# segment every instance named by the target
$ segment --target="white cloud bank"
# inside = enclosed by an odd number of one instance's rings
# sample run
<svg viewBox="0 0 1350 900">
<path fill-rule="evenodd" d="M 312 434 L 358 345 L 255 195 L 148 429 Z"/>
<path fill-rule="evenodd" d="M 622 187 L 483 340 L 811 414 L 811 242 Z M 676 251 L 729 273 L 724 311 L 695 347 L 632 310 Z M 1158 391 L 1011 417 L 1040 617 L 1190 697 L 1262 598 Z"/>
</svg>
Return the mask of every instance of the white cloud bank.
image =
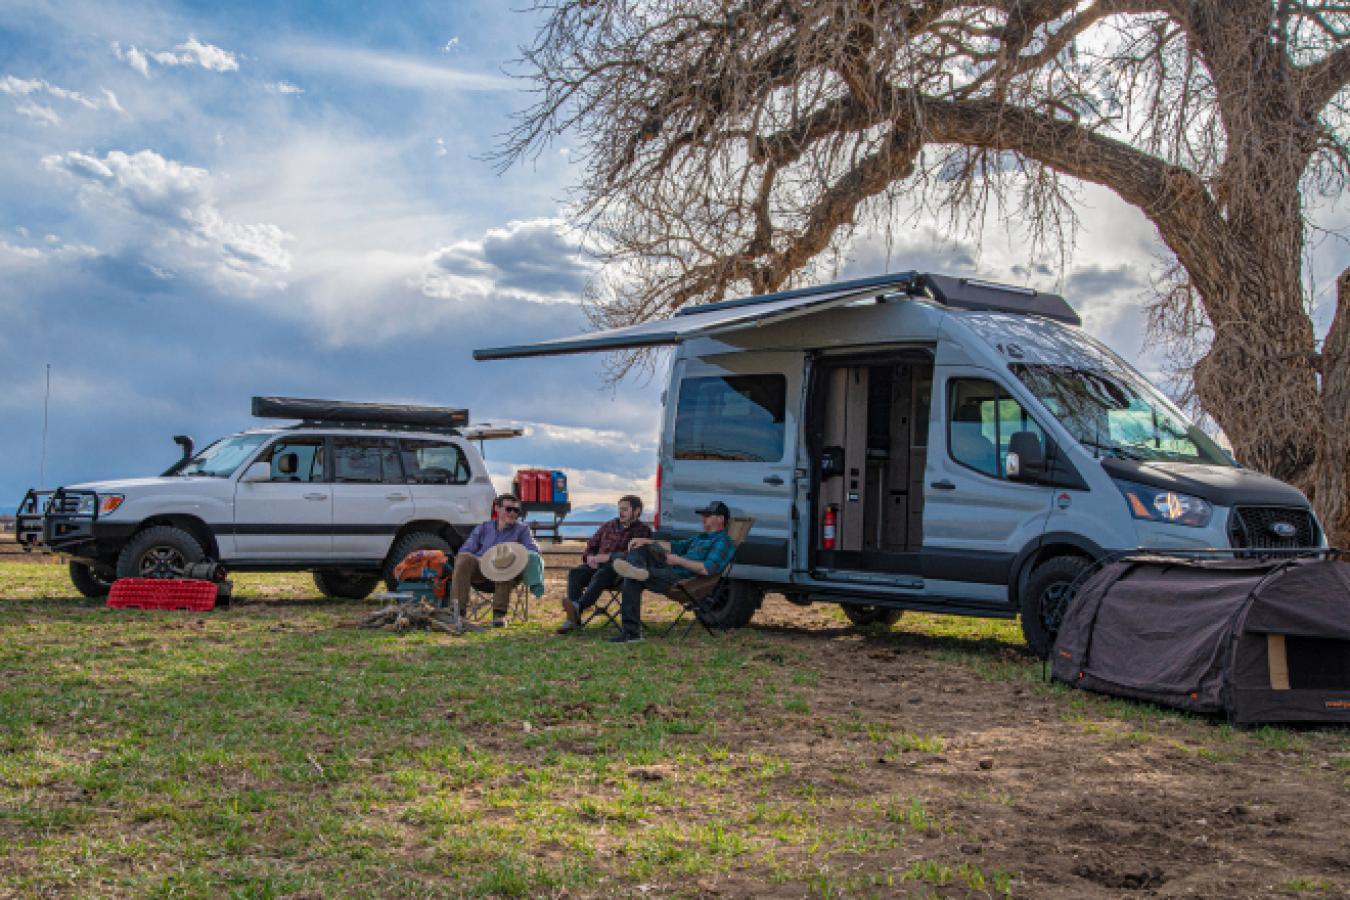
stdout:
<svg viewBox="0 0 1350 900">
<path fill-rule="evenodd" d="M 0 77 L 0 93 L 15 98 L 15 111 L 41 125 L 60 125 L 61 118 L 54 108 L 38 102 L 38 98 L 48 98 L 70 103 L 82 108 L 95 111 L 105 109 L 120 113 L 124 111 L 113 92 L 104 88 L 100 88 L 101 98 L 92 98 L 80 92 L 63 88 L 39 78 L 26 79 L 7 74 Z"/>
<path fill-rule="evenodd" d="M 115 56 L 145 77 L 149 77 L 151 63 L 169 67 L 190 67 L 197 66 L 209 71 L 220 72 L 231 72 L 240 69 L 236 55 L 219 47 L 198 40 L 194 35 L 190 35 L 186 42 L 176 45 L 172 50 L 156 51 L 144 51 L 132 44 L 124 50 L 118 41 L 111 44 Z"/>
<path fill-rule="evenodd" d="M 540 218 L 506 223 L 504 227 L 489 229 L 481 239 L 458 241 L 433 252 L 418 285 L 426 296 L 454 300 L 474 300 L 496 293 L 505 293 L 536 302 L 579 302 L 587 280 L 596 271 L 597 263 L 582 251 L 579 236 L 570 230 L 560 218 Z"/>
<path fill-rule="evenodd" d="M 291 256 L 286 247 L 292 235 L 269 223 L 246 224 L 229 220 L 216 208 L 208 170 L 177 163 L 147 149 L 131 154 L 113 150 L 102 157 L 75 151 L 43 157 L 43 168 L 76 179 L 81 185 L 81 200 L 87 204 L 100 204 L 127 238 L 128 246 L 149 270 L 170 275 L 177 270 L 195 271 L 229 293 L 251 295 L 265 289 L 285 288 L 284 274 L 291 268 Z"/>
</svg>

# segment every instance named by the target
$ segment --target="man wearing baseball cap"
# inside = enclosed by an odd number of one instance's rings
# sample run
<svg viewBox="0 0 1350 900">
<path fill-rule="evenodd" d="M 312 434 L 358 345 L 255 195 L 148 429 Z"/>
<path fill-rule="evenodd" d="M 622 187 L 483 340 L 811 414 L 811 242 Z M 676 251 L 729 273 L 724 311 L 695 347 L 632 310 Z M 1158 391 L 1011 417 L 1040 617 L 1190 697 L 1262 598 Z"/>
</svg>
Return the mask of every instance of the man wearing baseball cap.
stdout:
<svg viewBox="0 0 1350 900">
<path fill-rule="evenodd" d="M 641 595 L 644 588 L 663 593 L 679 581 L 698 575 L 718 575 L 728 566 L 735 548 L 726 530 L 730 515 L 730 509 L 722 501 L 715 501 L 696 511 L 702 518 L 703 531 L 691 537 L 668 542 L 645 538 L 633 538 L 626 554 L 613 557 L 611 561 L 615 572 L 623 578 L 621 613 L 621 633 L 610 640 L 618 644 L 642 641 L 640 614 Z"/>
</svg>

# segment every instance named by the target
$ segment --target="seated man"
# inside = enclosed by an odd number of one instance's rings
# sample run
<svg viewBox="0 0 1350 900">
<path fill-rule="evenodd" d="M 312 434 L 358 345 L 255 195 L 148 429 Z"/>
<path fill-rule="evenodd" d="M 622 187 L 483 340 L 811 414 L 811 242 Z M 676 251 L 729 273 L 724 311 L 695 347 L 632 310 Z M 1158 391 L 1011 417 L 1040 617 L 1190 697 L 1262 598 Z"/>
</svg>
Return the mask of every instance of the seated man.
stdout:
<svg viewBox="0 0 1350 900">
<path fill-rule="evenodd" d="M 726 530 L 730 515 L 727 505 L 720 501 L 714 501 L 696 512 L 702 516 L 703 533 L 694 536 L 669 542 L 640 538 L 632 540 L 627 554 L 614 557 L 612 564 L 616 573 L 624 578 L 621 609 L 622 629 L 612 642 L 627 643 L 642 640 L 640 615 L 641 595 L 644 588 L 663 593 L 678 582 L 697 575 L 717 575 L 724 571 L 732 557 L 735 547 Z"/>
<path fill-rule="evenodd" d="M 514 494 L 502 494 L 493 502 L 497 513 L 496 519 L 484 522 L 475 527 L 456 555 L 451 584 L 453 596 L 461 615 L 465 615 L 467 611 L 471 580 L 483 577 L 479 565 L 480 558 L 490 549 L 498 544 L 509 542 L 519 543 L 534 554 L 540 551 L 529 526 L 519 521 L 521 507 L 519 499 Z M 493 582 L 493 627 L 504 627 L 510 607 L 511 594 L 516 581 Z"/>
<path fill-rule="evenodd" d="M 617 501 L 618 516 L 602 525 L 590 538 L 583 552 L 583 562 L 569 571 L 567 593 L 561 602 L 567 619 L 558 630 L 558 634 L 565 634 L 582 628 L 581 614 L 597 602 L 602 592 L 617 583 L 618 577 L 610 563 L 612 556 L 626 552 L 632 540 L 650 538 L 652 534 L 650 527 L 640 521 L 642 502 L 636 495 L 626 495 Z"/>
</svg>

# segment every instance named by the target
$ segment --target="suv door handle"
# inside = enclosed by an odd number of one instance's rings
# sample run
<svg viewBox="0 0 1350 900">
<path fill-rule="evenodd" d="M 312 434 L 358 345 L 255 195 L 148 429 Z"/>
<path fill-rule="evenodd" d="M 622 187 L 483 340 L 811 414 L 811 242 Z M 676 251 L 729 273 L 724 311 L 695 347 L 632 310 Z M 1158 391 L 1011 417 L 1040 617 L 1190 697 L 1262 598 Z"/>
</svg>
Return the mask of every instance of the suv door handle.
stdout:
<svg viewBox="0 0 1350 900">
<path fill-rule="evenodd" d="M 386 495 L 386 499 L 396 501 L 408 500 L 408 495 L 400 493 L 391 493 Z"/>
<path fill-rule="evenodd" d="M 763 478 L 764 483 L 776 486 L 782 485 L 784 483 L 784 479 L 777 475 L 770 475 Z"/>
<path fill-rule="evenodd" d="M 942 490 L 955 490 L 956 486 L 952 481 L 944 479 L 943 480 L 932 482 L 930 486 L 935 489 Z"/>
<path fill-rule="evenodd" d="M 324 500 L 328 498 L 327 493 L 312 492 L 303 494 L 304 499 L 313 501 Z"/>
</svg>

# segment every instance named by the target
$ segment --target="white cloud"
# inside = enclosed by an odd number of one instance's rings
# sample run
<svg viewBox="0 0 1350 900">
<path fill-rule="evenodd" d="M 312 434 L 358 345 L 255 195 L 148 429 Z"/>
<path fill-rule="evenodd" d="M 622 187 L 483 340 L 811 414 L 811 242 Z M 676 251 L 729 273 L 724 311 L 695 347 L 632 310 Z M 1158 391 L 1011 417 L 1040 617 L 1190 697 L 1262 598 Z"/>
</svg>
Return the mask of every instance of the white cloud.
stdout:
<svg viewBox="0 0 1350 900">
<path fill-rule="evenodd" d="M 331 72 L 343 77 L 423 91 L 516 91 L 520 86 L 512 80 L 501 75 L 468 71 L 423 61 L 413 57 L 381 53 L 353 48 L 302 44 L 277 48 L 276 53 L 294 64 Z"/>
<path fill-rule="evenodd" d="M 460 42 L 460 38 L 457 36 L 453 36 L 445 43 L 441 49 L 442 53 L 450 53 L 458 49 Z"/>
<path fill-rule="evenodd" d="M 306 93 L 303 87 L 284 81 L 280 81 L 269 85 L 269 89 L 276 93 L 284 95 L 297 95 Z"/>
<path fill-rule="evenodd" d="M 69 90 L 40 79 L 23 79 L 9 74 L 0 77 L 0 93 L 15 98 L 15 111 L 41 125 L 59 125 L 62 119 L 55 109 L 38 101 L 37 97 L 48 97 L 68 102 L 89 110 L 109 109 L 119 113 L 124 112 L 113 92 L 101 87 L 102 99 L 93 99 L 77 91 Z"/>
<path fill-rule="evenodd" d="M 176 45 L 172 50 L 154 51 L 143 51 L 133 45 L 124 50 L 118 42 L 113 42 L 112 47 L 114 54 L 144 76 L 149 77 L 151 60 L 161 66 L 178 67 L 198 66 L 209 71 L 222 72 L 238 71 L 239 64 L 235 54 L 216 46 L 198 40 L 194 35 L 190 35 L 186 42 Z"/>
<path fill-rule="evenodd" d="M 210 173 L 205 169 L 183 165 L 147 149 L 133 154 L 112 150 L 102 158 L 76 151 L 44 157 L 41 164 L 49 171 L 63 173 L 80 181 L 83 201 L 105 205 L 105 214 L 121 221 L 122 233 L 130 237 L 129 250 L 143 255 L 143 263 L 153 273 L 171 273 L 178 269 L 195 270 L 227 292 L 245 295 L 286 286 L 283 275 L 291 269 L 291 255 L 286 246 L 292 236 L 274 224 L 233 222 L 222 215 L 213 196 Z M 144 232 L 145 225 L 155 226 L 153 231 Z"/>
<path fill-rule="evenodd" d="M 457 241 L 434 252 L 418 283 L 419 289 L 426 295 L 445 299 L 470 300 L 496 292 L 507 293 L 538 302 L 579 302 L 588 278 L 596 271 L 597 263 L 583 252 L 579 239 L 561 219 L 541 218 L 510 222 L 500 228 L 489 229 L 481 239 Z"/>
<path fill-rule="evenodd" d="M 29 102 L 17 104 L 14 111 L 42 125 L 59 125 L 61 120 L 57 113 L 49 107 Z"/>
<path fill-rule="evenodd" d="M 89 258 L 96 256 L 98 251 L 90 245 L 77 243 L 67 243 L 55 235 L 47 235 L 44 241 L 45 245 L 40 247 L 19 245 L 0 240 L 0 266 L 6 263 L 17 264 L 42 264 Z M 26 237 L 27 229 L 19 229 L 20 233 Z"/>
</svg>

